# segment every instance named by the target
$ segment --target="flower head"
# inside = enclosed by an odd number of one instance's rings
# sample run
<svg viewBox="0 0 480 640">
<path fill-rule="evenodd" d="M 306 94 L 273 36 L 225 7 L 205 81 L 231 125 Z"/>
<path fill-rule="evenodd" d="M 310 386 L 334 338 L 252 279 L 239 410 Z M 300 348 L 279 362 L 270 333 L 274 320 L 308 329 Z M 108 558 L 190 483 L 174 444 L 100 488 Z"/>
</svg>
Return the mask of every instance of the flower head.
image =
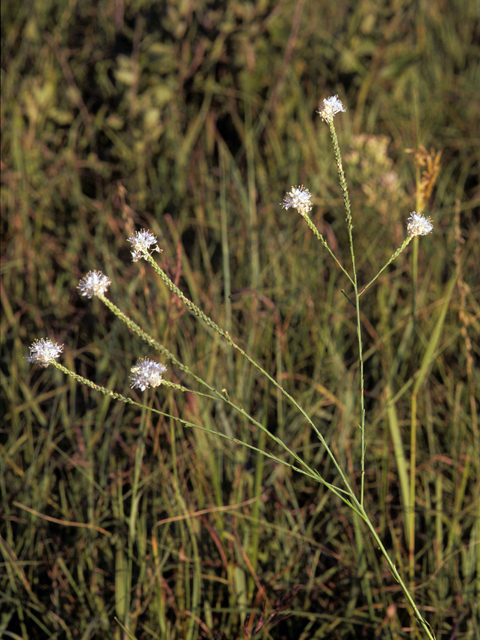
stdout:
<svg viewBox="0 0 480 640">
<path fill-rule="evenodd" d="M 308 189 L 302 187 L 292 187 L 291 191 L 286 194 L 281 205 L 284 209 L 295 208 L 303 216 L 308 214 L 312 210 L 311 195 Z"/>
<path fill-rule="evenodd" d="M 335 95 L 323 100 L 320 107 L 317 111 L 324 121 L 328 122 L 332 122 L 335 115 L 339 112 L 345 112 L 346 108 L 338 97 L 338 95 Z"/>
<path fill-rule="evenodd" d="M 30 347 L 30 355 L 27 359 L 27 362 L 39 364 L 43 367 L 48 367 L 60 354 L 63 350 L 64 346 L 55 343 L 48 339 L 40 339 L 32 343 Z"/>
<path fill-rule="evenodd" d="M 111 283 L 110 279 L 100 271 L 90 271 L 86 276 L 79 281 L 77 288 L 80 292 L 82 296 L 86 296 L 91 299 L 93 296 L 104 295 Z"/>
<path fill-rule="evenodd" d="M 132 261 L 135 262 L 141 258 L 148 259 L 152 251 L 161 251 L 158 246 L 156 237 L 147 230 L 142 230 L 134 233 L 127 241 L 133 244 L 132 255 Z"/>
<path fill-rule="evenodd" d="M 422 236 L 429 234 L 433 229 L 433 224 L 431 218 L 418 213 L 414 211 L 410 215 L 407 222 L 407 232 L 409 237 L 417 236 L 421 235 Z"/>
<path fill-rule="evenodd" d="M 166 372 L 167 368 L 163 365 L 148 359 L 148 358 L 138 359 L 136 364 L 130 370 L 130 384 L 132 388 L 138 387 L 143 391 L 149 387 L 153 388 L 159 386 L 162 382 L 162 374 Z"/>
</svg>

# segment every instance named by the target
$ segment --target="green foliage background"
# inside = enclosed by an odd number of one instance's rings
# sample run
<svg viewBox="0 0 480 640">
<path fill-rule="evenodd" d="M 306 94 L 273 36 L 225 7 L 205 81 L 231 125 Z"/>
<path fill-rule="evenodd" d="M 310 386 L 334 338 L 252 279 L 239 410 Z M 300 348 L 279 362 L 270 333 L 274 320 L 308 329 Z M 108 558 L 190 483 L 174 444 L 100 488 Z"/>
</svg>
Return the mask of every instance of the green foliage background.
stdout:
<svg viewBox="0 0 480 640">
<path fill-rule="evenodd" d="M 87 270 L 100 269 L 112 279 L 111 299 L 208 382 L 222 388 L 332 481 L 337 476 L 314 436 L 286 403 L 181 307 L 144 264 L 131 264 L 126 237 L 145 226 L 157 235 L 163 251 L 159 261 L 184 292 L 241 343 L 310 413 L 355 483 L 359 474 L 358 393 L 354 310 L 340 291 L 348 285 L 295 211 L 283 211 L 278 204 L 291 185 L 304 183 L 314 195 L 312 218 L 344 265 L 350 264 L 346 228 L 327 127 L 314 112 L 322 99 L 338 92 L 348 110 L 335 118 L 352 199 L 359 281 L 367 283 L 404 239 L 406 217 L 416 206 L 413 156 L 404 152 L 422 145 L 442 151 L 441 171 L 427 209 L 434 221 L 434 234 L 421 239 L 414 322 L 410 248 L 362 299 L 367 398 L 367 507 L 399 569 L 409 563 L 398 473 L 409 462 L 410 391 L 454 278 L 455 286 L 440 339 L 418 401 L 415 598 L 438 638 L 480 638 L 479 315 L 479 142 L 480 30 L 476 0 L 409 2 L 279 0 L 207 2 L 200 0 L 6 1 L 2 3 L 2 337 L 1 518 L 0 629 L 13 638 L 403 638 L 417 637 L 401 593 L 364 529 L 341 503 L 303 477 L 225 441 L 152 417 L 147 425 L 143 461 L 139 460 L 143 416 L 77 385 L 51 367 L 44 370 L 27 364 L 28 346 L 36 338 L 49 337 L 66 345 L 62 361 L 71 369 L 128 396 L 128 370 L 139 356 L 156 357 L 98 302 L 80 299 L 75 286 Z M 265 448 L 273 446 L 241 418 L 193 394 L 179 395 L 162 388 L 146 397 L 157 408 Z M 141 463 L 136 525 L 131 527 L 132 477 Z M 400 432 L 405 461 L 394 454 L 391 434 Z M 169 379 L 191 385 L 176 368 L 168 368 Z"/>
</svg>

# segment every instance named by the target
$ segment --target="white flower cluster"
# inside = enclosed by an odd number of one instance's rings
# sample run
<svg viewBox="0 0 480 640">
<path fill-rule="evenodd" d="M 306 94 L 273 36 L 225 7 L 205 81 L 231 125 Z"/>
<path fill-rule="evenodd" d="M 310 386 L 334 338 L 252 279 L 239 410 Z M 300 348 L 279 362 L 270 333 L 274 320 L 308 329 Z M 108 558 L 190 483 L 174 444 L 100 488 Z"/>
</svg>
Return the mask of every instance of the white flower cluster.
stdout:
<svg viewBox="0 0 480 640">
<path fill-rule="evenodd" d="M 308 214 L 312 210 L 311 195 L 309 190 L 302 186 L 300 187 L 292 187 L 291 191 L 286 194 L 281 205 L 284 209 L 295 208 L 303 216 Z"/>
<path fill-rule="evenodd" d="M 158 246 L 156 237 L 153 234 L 146 230 L 142 230 L 134 233 L 128 240 L 133 246 L 131 253 L 132 253 L 132 261 L 135 262 L 142 258 L 147 259 L 153 251 L 161 251 Z"/>
<path fill-rule="evenodd" d="M 414 211 L 410 215 L 407 222 L 407 232 L 409 237 L 418 236 L 423 236 L 429 234 L 433 229 L 433 224 L 431 218 L 418 213 Z"/>
<path fill-rule="evenodd" d="M 82 296 L 86 296 L 91 299 L 93 296 L 104 295 L 111 283 L 110 279 L 100 271 L 90 271 L 86 276 L 79 281 L 77 288 Z"/>
<path fill-rule="evenodd" d="M 60 355 L 64 348 L 64 346 L 53 342 L 47 338 L 34 341 L 30 347 L 30 355 L 27 359 L 28 362 L 38 364 L 46 368 Z"/>
<path fill-rule="evenodd" d="M 143 391 L 149 387 L 154 388 L 162 384 L 162 374 L 166 372 L 167 368 L 163 365 L 151 360 L 147 358 L 143 358 L 138 360 L 136 364 L 130 370 L 130 384 L 132 388 L 139 388 Z"/>
<path fill-rule="evenodd" d="M 338 95 L 335 95 L 323 100 L 317 112 L 322 118 L 325 122 L 331 122 L 336 114 L 340 112 L 345 112 L 346 108 L 338 97 Z"/>
</svg>

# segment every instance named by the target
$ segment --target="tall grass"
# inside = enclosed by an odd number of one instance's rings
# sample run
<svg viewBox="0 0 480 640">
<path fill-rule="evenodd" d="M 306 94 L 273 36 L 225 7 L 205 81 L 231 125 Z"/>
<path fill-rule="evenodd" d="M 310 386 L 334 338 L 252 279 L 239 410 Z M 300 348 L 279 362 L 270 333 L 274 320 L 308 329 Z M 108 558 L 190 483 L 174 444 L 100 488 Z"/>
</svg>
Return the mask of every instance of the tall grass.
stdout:
<svg viewBox="0 0 480 640">
<path fill-rule="evenodd" d="M 401 480 L 409 471 L 412 391 L 416 405 L 414 595 L 438 637 L 478 637 L 479 550 L 478 413 L 478 156 L 475 144 L 475 3 L 445 7 L 433 2 L 413 14 L 406 3 L 374 12 L 366 1 L 349 14 L 347 5 L 312 5 L 258 5 L 249 12 L 240 4 L 228 1 L 218 15 L 192 1 L 159 14 L 153 7 L 129 6 L 120 17 L 113 7 L 54 3 L 2 8 L 2 189 L 3 277 L 2 386 L 4 413 L 1 456 L 2 526 L 2 630 L 27 638 L 122 637 L 122 624 L 137 638 L 242 637 L 264 623 L 258 637 L 411 637 L 411 622 L 397 584 L 390 579 L 374 545 L 337 499 L 306 477 L 199 430 L 182 429 L 167 419 L 146 420 L 137 409 L 78 387 L 54 369 L 32 370 L 25 360 L 32 337 L 50 336 L 66 345 L 64 365 L 103 386 L 128 395 L 128 373 L 138 356 L 151 356 L 97 300 L 85 305 L 74 292 L 79 276 L 96 267 L 112 277 L 111 298 L 207 383 L 229 390 L 245 409 L 333 483 L 337 476 L 324 451 L 271 383 L 260 383 L 247 364 L 233 358 L 214 334 L 203 330 L 141 264 L 126 266 L 125 238 L 142 225 L 159 235 L 165 269 L 186 295 L 232 335 L 307 410 L 355 485 L 360 480 L 354 308 L 340 292 L 346 283 L 297 216 L 279 209 L 278 202 L 289 185 L 304 182 L 315 195 L 313 220 L 344 264 L 349 259 L 339 191 L 328 150 L 328 132 L 313 114 L 320 97 L 338 91 L 349 108 L 339 131 L 354 206 L 359 282 L 367 282 L 401 242 L 404 212 L 415 208 L 414 163 L 405 150 L 422 144 L 442 151 L 441 171 L 427 207 L 437 232 L 420 245 L 413 323 L 411 255 L 403 254 L 362 299 L 366 401 L 370 432 L 366 442 L 365 505 L 400 572 L 409 570 L 408 519 Z M 159 389 L 153 408 L 266 449 L 265 434 L 218 403 Z M 171 365 L 168 376 L 187 387 L 182 369 Z M 393 190 L 379 178 L 393 171 L 397 181 Z M 412 110 L 413 88 L 418 94 L 418 112 Z M 380 134 L 388 137 L 387 151 L 382 153 Z M 421 369 L 430 347 L 429 366 Z"/>
</svg>

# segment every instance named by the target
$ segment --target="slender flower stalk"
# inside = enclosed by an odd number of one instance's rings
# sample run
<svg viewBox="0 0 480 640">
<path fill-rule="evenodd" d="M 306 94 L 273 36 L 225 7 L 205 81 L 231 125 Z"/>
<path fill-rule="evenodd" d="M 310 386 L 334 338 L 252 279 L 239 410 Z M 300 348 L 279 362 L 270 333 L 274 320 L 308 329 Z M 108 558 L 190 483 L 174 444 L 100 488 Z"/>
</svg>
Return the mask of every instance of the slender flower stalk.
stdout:
<svg viewBox="0 0 480 640">
<path fill-rule="evenodd" d="M 324 99 L 317 113 L 329 126 L 339 181 L 342 192 L 346 218 L 352 266 L 352 276 L 350 280 L 354 288 L 356 314 L 358 355 L 360 375 L 360 406 L 361 420 L 360 424 L 361 436 L 361 475 L 360 502 L 363 507 L 365 478 L 365 454 L 366 450 L 365 431 L 364 373 L 363 352 L 363 345 L 361 335 L 361 324 L 359 290 L 357 276 L 353 237 L 353 226 L 351 208 L 347 184 L 343 168 L 341 153 L 333 120 L 337 113 L 347 111 L 337 95 Z"/>
<path fill-rule="evenodd" d="M 364 371 L 363 352 L 363 344 L 361 334 L 360 300 L 353 238 L 353 223 L 348 188 L 344 172 L 340 148 L 333 120 L 337 113 L 347 111 L 337 95 L 323 100 L 318 113 L 329 127 L 339 182 L 341 188 L 346 218 L 352 267 L 352 275 L 349 279 L 353 286 L 355 299 L 358 354 L 360 381 L 360 412 L 361 448 L 362 452 L 361 459 L 361 476 L 360 501 L 363 507 L 365 479 L 365 454 L 366 450 L 365 429 Z"/>
<path fill-rule="evenodd" d="M 314 234 L 331 256 L 345 275 L 353 285 L 353 282 L 350 276 L 328 245 L 324 237 L 319 231 L 309 216 L 309 212 L 312 210 L 311 195 L 309 190 L 302 186 L 300 187 L 292 187 L 289 193 L 287 192 L 281 204 L 283 209 L 296 208 Z"/>
<path fill-rule="evenodd" d="M 343 104 L 338 98 L 338 96 L 333 96 L 324 100 L 317 112 L 329 126 L 337 170 L 338 175 L 343 197 L 348 229 L 350 234 L 352 229 L 352 217 L 347 184 L 344 173 L 340 149 L 336 132 L 333 121 L 335 114 L 347 111 Z M 353 249 L 353 245 L 350 241 L 351 252 Z M 354 261 L 353 256 L 351 261 Z"/>
<path fill-rule="evenodd" d="M 360 298 L 366 291 L 379 277 L 383 272 L 398 256 L 409 244 L 416 236 L 429 234 L 433 229 L 433 224 L 430 218 L 414 212 L 412 212 L 407 222 L 407 237 L 402 244 L 392 255 L 382 268 L 378 272 L 374 277 L 362 290 L 359 294 Z"/>
<path fill-rule="evenodd" d="M 411 241 L 413 237 L 407 237 L 402 244 L 391 256 L 385 264 L 372 279 L 368 284 L 364 286 L 362 290 L 359 293 L 359 299 L 366 291 L 379 277 L 385 270 L 400 254 L 408 245 Z"/>
</svg>

